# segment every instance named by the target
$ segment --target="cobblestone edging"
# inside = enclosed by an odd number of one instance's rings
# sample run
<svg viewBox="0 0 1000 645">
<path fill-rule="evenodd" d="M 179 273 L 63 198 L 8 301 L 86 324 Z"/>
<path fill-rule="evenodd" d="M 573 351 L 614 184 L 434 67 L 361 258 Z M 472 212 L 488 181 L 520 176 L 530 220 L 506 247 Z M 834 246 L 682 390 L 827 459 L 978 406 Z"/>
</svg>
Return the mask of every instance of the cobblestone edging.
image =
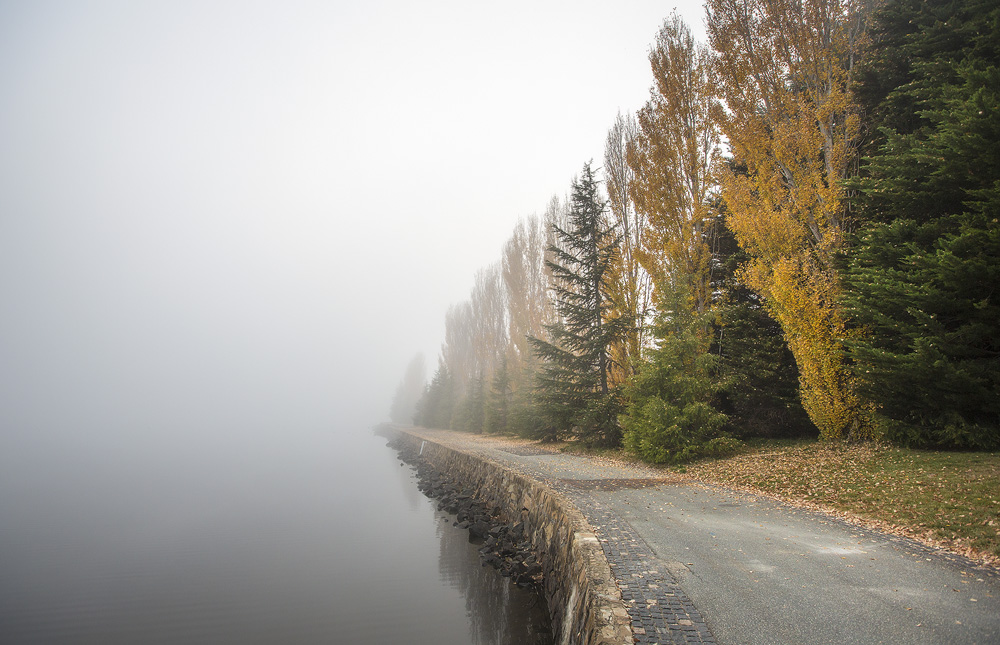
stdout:
<svg viewBox="0 0 1000 645">
<path fill-rule="evenodd" d="M 585 493 L 570 494 L 570 498 L 582 509 L 596 531 L 629 613 L 635 643 L 652 644 L 668 643 L 683 644 L 712 644 L 716 642 L 700 613 L 670 573 L 663 569 L 649 547 L 628 524 Z"/>
<path fill-rule="evenodd" d="M 543 511 L 540 520 L 543 524 L 554 516 L 575 516 L 583 530 L 574 530 L 574 534 L 586 538 L 585 543 L 593 546 L 595 539 L 602 549 L 585 549 L 587 566 L 609 577 L 614 589 L 604 586 L 599 599 L 612 599 L 609 605 L 582 601 L 569 612 L 571 626 L 584 625 L 570 629 L 570 638 L 556 639 L 561 643 L 591 643 L 632 642 L 646 644 L 712 644 L 716 642 L 703 617 L 663 563 L 629 524 L 601 502 L 601 491 L 621 488 L 655 486 L 660 482 L 641 474 L 639 479 L 556 479 L 532 465 L 530 457 L 552 454 L 529 446 L 501 448 L 491 456 L 470 448 L 443 447 L 428 439 L 425 445 L 445 454 L 461 455 L 465 468 L 459 467 L 455 474 L 465 477 L 491 497 L 492 503 L 516 509 L 521 502 L 516 500 L 516 492 L 527 482 L 559 501 L 555 512 Z M 559 599 L 554 605 L 550 599 L 550 613 L 557 636 L 567 617 L 567 612 L 558 613 L 558 609 L 567 605 L 568 586 L 558 580 L 580 578 L 579 570 L 566 577 L 572 567 L 557 564 L 546 572 L 546 598 L 554 592 Z M 619 632 L 612 637 L 625 640 L 596 640 L 593 625 L 585 627 L 593 615 L 599 624 L 614 625 Z M 479 476 L 484 471 L 503 473 L 504 486 L 482 485 Z M 621 634 L 621 608 L 627 613 L 625 623 L 630 634 Z M 410 435 L 411 440 L 421 442 L 427 438 L 417 431 Z M 581 562 L 570 555 L 554 562 Z M 507 459 L 504 454 L 516 455 L 520 459 Z M 457 465 L 445 463 L 441 467 L 451 468 Z M 530 498 L 525 503 L 531 507 Z"/>
<path fill-rule="evenodd" d="M 601 490 L 601 480 L 554 480 L 542 478 L 547 484 L 570 499 L 583 513 L 597 534 L 628 612 L 635 643 L 652 645 L 667 644 L 716 644 L 715 640 L 704 619 L 670 572 L 666 570 L 647 544 L 628 523 L 603 505 L 591 491 Z M 616 480 L 621 484 L 631 480 Z"/>
<path fill-rule="evenodd" d="M 421 453 L 434 467 L 466 480 L 476 487 L 478 496 L 490 506 L 498 508 L 512 519 L 519 516 L 537 551 L 545 573 L 544 590 L 556 642 L 562 645 L 627 645 L 635 642 L 629 614 L 598 537 L 582 513 L 563 495 L 535 479 L 482 456 L 467 454 L 402 430 L 402 439 L 420 448 Z"/>
</svg>

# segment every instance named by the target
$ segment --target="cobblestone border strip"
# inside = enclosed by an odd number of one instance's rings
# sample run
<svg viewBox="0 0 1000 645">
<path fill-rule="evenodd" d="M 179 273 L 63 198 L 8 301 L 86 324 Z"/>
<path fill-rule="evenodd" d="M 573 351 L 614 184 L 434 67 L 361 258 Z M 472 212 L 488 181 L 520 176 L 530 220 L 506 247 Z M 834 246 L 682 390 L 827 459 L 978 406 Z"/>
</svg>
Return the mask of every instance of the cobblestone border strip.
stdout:
<svg viewBox="0 0 1000 645">
<path fill-rule="evenodd" d="M 672 575 L 665 570 L 650 548 L 627 522 L 595 500 L 590 493 L 578 493 L 571 497 L 587 518 L 597 533 L 628 610 L 636 643 L 715 644 L 715 639 L 700 613 Z"/>
<path fill-rule="evenodd" d="M 503 455 L 490 455 L 482 451 L 471 451 L 448 447 L 536 481 L 566 498 L 584 518 L 592 530 L 603 551 L 601 567 L 609 567 L 627 613 L 634 642 L 642 644 L 695 644 L 714 645 L 716 641 L 705 621 L 690 599 L 651 549 L 627 522 L 596 499 L 594 492 L 604 488 L 595 480 L 575 480 L 571 482 L 553 478 L 527 464 L 506 460 Z M 635 488 L 637 480 L 621 480 Z M 498 449 L 502 453 L 519 454 L 511 450 Z"/>
<path fill-rule="evenodd" d="M 647 544 L 627 522 L 595 499 L 594 491 L 613 490 L 622 487 L 641 487 L 636 479 L 612 480 L 578 480 L 552 479 L 542 472 L 524 464 L 505 462 L 504 466 L 540 481 L 569 499 L 584 516 L 593 529 L 601 545 L 628 612 L 635 643 L 652 645 L 671 644 L 683 645 L 694 644 L 713 645 L 717 642 L 704 619 L 691 600 Z M 662 481 L 648 480 L 652 486 L 661 485 Z"/>
<path fill-rule="evenodd" d="M 690 599 L 647 544 L 625 520 L 599 502 L 591 491 L 600 487 L 581 487 L 574 482 L 549 479 L 533 473 L 546 483 L 569 498 L 585 516 L 597 535 L 617 583 L 630 618 L 635 643 L 654 645 L 668 643 L 681 645 L 696 644 L 714 645 L 716 641 L 705 621 Z"/>
</svg>

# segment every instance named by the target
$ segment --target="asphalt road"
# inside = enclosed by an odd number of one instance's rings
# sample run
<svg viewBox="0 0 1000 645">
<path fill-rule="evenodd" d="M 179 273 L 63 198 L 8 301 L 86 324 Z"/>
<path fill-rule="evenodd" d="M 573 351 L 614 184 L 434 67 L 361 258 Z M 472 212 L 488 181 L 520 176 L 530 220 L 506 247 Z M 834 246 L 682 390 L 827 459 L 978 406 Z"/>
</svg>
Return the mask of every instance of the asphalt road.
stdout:
<svg viewBox="0 0 1000 645">
<path fill-rule="evenodd" d="M 770 499 L 697 483 L 663 481 L 663 471 L 575 455 L 533 453 L 506 441 L 451 432 L 418 430 L 430 439 L 498 461 L 536 477 L 581 488 L 634 529 L 659 561 L 657 569 L 666 570 L 692 600 L 719 643 L 781 644 L 798 643 L 957 643 L 1000 644 L 1000 572 L 979 568 L 964 558 L 924 547 L 914 541 L 858 527 L 821 513 L 795 508 Z"/>
</svg>

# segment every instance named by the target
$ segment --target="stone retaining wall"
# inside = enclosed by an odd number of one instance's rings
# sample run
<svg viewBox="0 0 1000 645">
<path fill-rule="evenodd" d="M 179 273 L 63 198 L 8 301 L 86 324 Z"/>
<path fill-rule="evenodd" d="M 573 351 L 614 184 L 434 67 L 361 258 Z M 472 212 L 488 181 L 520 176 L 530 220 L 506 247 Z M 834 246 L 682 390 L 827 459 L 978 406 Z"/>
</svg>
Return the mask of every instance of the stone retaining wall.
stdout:
<svg viewBox="0 0 1000 645">
<path fill-rule="evenodd" d="M 544 570 L 544 591 L 555 636 L 555 642 L 561 645 L 631 645 L 633 641 L 629 617 L 598 538 L 582 514 L 566 499 L 537 480 L 512 471 L 493 461 L 446 447 L 404 430 L 401 437 L 418 447 L 423 443 L 422 456 L 436 468 L 473 485 L 479 498 L 492 507 L 497 508 L 510 519 L 523 521 Z"/>
</svg>

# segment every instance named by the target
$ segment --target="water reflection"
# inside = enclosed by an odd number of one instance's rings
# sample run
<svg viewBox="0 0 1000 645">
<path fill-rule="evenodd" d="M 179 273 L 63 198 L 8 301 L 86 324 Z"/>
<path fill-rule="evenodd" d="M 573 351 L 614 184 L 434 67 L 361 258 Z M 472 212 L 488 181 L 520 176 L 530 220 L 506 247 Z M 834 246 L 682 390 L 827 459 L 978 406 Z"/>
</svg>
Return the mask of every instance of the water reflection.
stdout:
<svg viewBox="0 0 1000 645">
<path fill-rule="evenodd" d="M 444 515 L 439 523 L 440 550 L 439 563 L 442 581 L 453 585 L 466 597 L 466 605 L 471 623 L 470 642 L 476 645 L 516 644 L 537 645 L 549 645 L 552 641 L 547 610 L 543 599 L 531 590 L 516 586 L 492 568 L 480 566 L 478 547 L 469 542 L 468 531 L 453 526 L 451 516 Z"/>
<path fill-rule="evenodd" d="M 411 466 L 400 461 L 397 470 L 398 478 L 402 497 L 407 501 L 411 510 L 415 510 L 426 507 L 429 503 L 429 499 L 417 488 L 414 470 Z M 395 451 L 387 445 L 387 449 L 392 451 L 395 455 Z"/>
<path fill-rule="evenodd" d="M 348 443 L 317 433 L 313 437 L 223 448 L 130 453 L 129 459 L 61 454 L 47 444 L 0 460 L 0 560 L 0 643 L 34 644 L 201 643 L 375 643 L 507 645 L 538 642 L 522 636 L 521 628 L 538 624 L 534 614 L 527 614 L 506 580 L 479 565 L 477 549 L 418 491 L 412 469 L 400 466 L 383 439 L 363 435 Z"/>
</svg>

